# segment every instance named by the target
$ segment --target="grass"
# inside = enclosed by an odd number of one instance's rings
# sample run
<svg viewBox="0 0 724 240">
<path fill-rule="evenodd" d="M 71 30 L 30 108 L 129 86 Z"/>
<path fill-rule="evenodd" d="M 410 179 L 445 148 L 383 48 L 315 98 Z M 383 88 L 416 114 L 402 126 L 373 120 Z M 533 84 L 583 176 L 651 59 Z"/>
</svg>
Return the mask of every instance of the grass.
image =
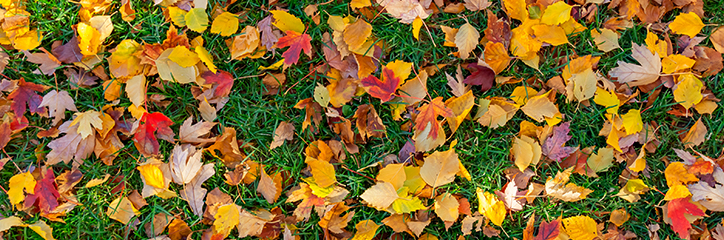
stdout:
<svg viewBox="0 0 724 240">
<path fill-rule="evenodd" d="M 202 34 L 186 31 L 190 38 L 202 35 L 219 68 L 232 73 L 236 79 L 228 104 L 218 113 L 216 133 L 221 132 L 222 126 L 237 129 L 237 139 L 254 144 L 247 152 L 251 159 L 290 173 L 284 193 L 299 182 L 305 167 L 303 151 L 309 141 L 339 138 L 324 123 L 320 133 L 297 132 L 293 141 L 273 150 L 267 148 L 280 121 L 288 121 L 299 127 L 304 118 L 304 111 L 290 108 L 300 100 L 311 97 L 315 86 L 326 83 L 323 74 L 310 73 L 310 67 L 325 62 L 321 49 L 322 34 L 332 31 L 326 23 L 328 15 L 345 15 L 351 13 L 346 3 L 319 4 L 321 23 L 316 26 L 303 12 L 305 6 L 319 3 L 315 1 L 293 1 L 285 3 L 290 13 L 301 18 L 313 39 L 314 53 L 312 59 L 303 56 L 298 64 L 286 70 L 287 82 L 281 94 L 265 96 L 261 77 L 241 78 L 260 74 L 258 66 L 267 66 L 281 59 L 281 51 L 261 59 L 230 60 L 225 38 L 208 32 Z M 586 200 L 571 203 L 550 201 L 542 197 L 522 210 L 511 214 L 504 222 L 501 237 L 520 239 L 528 217 L 534 214 L 548 220 L 579 215 L 591 216 L 598 222 L 606 222 L 610 211 L 623 208 L 633 216 L 622 228 L 633 232 L 642 238 L 648 237 L 646 225 L 660 223 L 660 237 L 676 237 L 670 228 L 662 222 L 663 194 L 656 190 L 649 191 L 635 204 L 613 196 L 618 192 L 624 164 L 617 164 L 598 178 L 572 176 L 573 183 L 595 190 Z M 368 20 L 374 27 L 373 32 L 383 44 L 385 52 L 382 62 L 401 60 L 414 63 L 416 69 L 431 64 L 450 64 L 427 81 L 431 97 L 451 98 L 443 72 L 454 74 L 455 65 L 465 63 L 450 54 L 455 48 L 442 47 L 444 35 L 437 25 L 458 27 L 467 21 L 481 31 L 487 26 L 484 12 L 466 12 L 462 15 L 442 13 L 425 21 L 430 28 L 432 40 L 423 26 L 419 42 L 413 38 L 410 25 L 402 24 L 385 13 Z M 459 194 L 474 202 L 476 187 L 488 191 L 500 190 L 507 181 L 502 171 L 512 165 L 509 154 L 512 137 L 517 134 L 519 123 L 528 118 L 519 113 L 503 127 L 491 129 L 467 120 L 451 138 L 458 141 L 456 148 L 461 160 L 473 177 L 472 181 L 460 180 L 442 187 L 454 194 Z M 111 201 L 118 196 L 110 192 L 118 183 L 109 182 L 94 188 L 76 188 L 79 205 L 64 218 L 66 223 L 49 222 L 56 239 L 146 239 L 145 231 L 135 230 L 108 218 L 105 213 Z M 620 40 L 621 49 L 606 53 L 597 51 L 588 32 L 569 37 L 570 45 L 543 48 L 540 73 L 516 60 L 502 75 L 545 80 L 560 75 L 561 63 L 577 55 L 601 56 L 597 71 L 605 74 L 620 61 L 634 62 L 630 55 L 631 42 L 642 43 L 646 33 L 645 25 L 638 24 L 622 32 Z M 661 144 L 656 152 L 647 155 L 648 170 L 641 176 L 646 184 L 663 192 L 667 188 L 663 174 L 666 162 L 678 160 L 672 148 L 685 148 L 678 137 L 681 132 L 689 129 L 699 117 L 683 118 L 665 113 L 675 104 L 670 90 L 663 90 L 653 104 L 645 110 L 644 121 L 658 123 L 657 136 Z M 356 97 L 341 113 L 350 119 L 359 104 L 373 104 L 387 127 L 387 139 L 374 139 L 360 146 L 360 153 L 349 156 L 344 164 L 350 169 L 357 170 L 379 161 L 387 154 L 396 154 L 411 136 L 391 117 L 388 105 L 368 96 Z M 74 33 L 70 26 L 77 23 L 79 6 L 69 1 L 37 0 L 26 3 L 33 24 L 44 34 L 43 47 L 49 50 L 54 41 L 67 42 Z M 162 15 L 162 9 L 147 1 L 133 1 L 137 16 L 131 23 L 124 22 L 118 13 L 113 13 L 114 31 L 105 43 L 107 51 L 124 39 L 156 43 L 162 41 L 169 26 Z M 37 66 L 24 60 L 22 53 L 7 51 L 12 56 L 4 74 L 13 79 L 25 78 L 29 82 L 42 83 L 71 93 L 79 110 L 99 109 L 107 103 L 103 98 L 104 89 L 101 85 L 73 90 L 61 71 L 52 76 L 31 74 Z M 574 102 L 568 103 L 559 94 L 557 104 L 571 126 L 572 139 L 567 145 L 606 147 L 605 138 L 597 135 L 604 122 L 605 109 L 595 104 L 584 106 Z M 106 174 L 125 177 L 126 190 L 122 194 L 144 187 L 136 167 L 140 154 L 128 140 L 113 165 L 106 166 L 92 155 L 79 167 L 84 176 L 78 187 L 91 179 L 100 178 Z M 14 165 L 24 170 L 35 166 L 49 150 L 46 146 L 51 139 L 36 138 L 39 128 L 27 128 L 4 149 L 12 159 L 0 173 L 0 179 L 7 180 L 18 172 Z M 205 162 L 215 162 L 217 173 L 203 185 L 209 190 L 217 188 L 233 197 L 236 204 L 246 209 L 279 207 L 288 216 L 297 205 L 285 202 L 284 195 L 275 204 L 269 204 L 255 192 L 257 182 L 244 186 L 231 186 L 225 183 L 222 175 L 228 169 L 208 155 Z M 149 88 L 149 94 L 160 94 L 172 102 L 167 107 L 150 106 L 173 119 L 175 131 L 187 117 L 201 118 L 188 85 L 168 84 L 165 89 Z M 181 216 L 194 230 L 193 238 L 198 239 L 207 227 L 192 213 L 187 203 L 179 198 L 163 199 L 150 197 L 138 218 L 141 227 L 160 212 Z M 708 140 L 696 149 L 707 156 L 718 157 L 724 145 L 724 114 L 721 105 L 713 114 L 701 117 L 709 130 Z M 266 1 L 239 1 L 228 9 L 232 12 L 242 11 L 243 25 L 253 25 L 269 14 L 265 10 Z M 349 190 L 351 199 L 360 200 L 357 196 L 374 183 L 359 175 L 337 167 L 338 182 Z M 352 203 L 355 215 L 349 226 L 370 218 L 378 223 L 389 214 L 377 211 L 360 203 Z M 706 23 L 716 25 L 724 24 L 724 16 L 720 10 L 724 1 L 705 1 Z M 460 233 L 460 223 L 456 223 L 447 232 L 440 220 L 434 220 L 425 230 L 444 239 L 455 239 Z M 318 239 L 323 234 L 313 213 L 310 221 L 297 223 L 302 239 Z M 5 217 L 19 214 L 29 223 L 41 218 L 13 210 L 5 194 L 0 194 L 0 214 Z M 563 169 L 555 163 L 535 167 L 537 175 L 531 181 L 541 183 Z M 724 75 L 720 73 L 703 80 L 718 98 L 724 98 Z M 3 233 L 7 239 L 38 239 L 38 235 L 28 228 L 14 228 Z M 476 97 L 509 95 L 517 84 L 495 87 L 486 93 L 473 88 Z M 583 25 L 589 28 L 598 28 L 614 11 L 601 7 L 595 21 Z M 50 120 L 33 115 L 28 117 L 32 126 L 50 127 Z M 722 213 L 710 213 L 705 222 L 711 226 L 722 220 Z M 161 141 L 161 153 L 168 156 L 174 144 Z M 53 167 L 56 175 L 72 168 L 69 164 L 59 164 Z M 680 10 L 674 10 L 664 16 L 661 22 L 671 21 Z M 643 108 L 644 103 L 625 104 L 622 110 Z M 359 172 L 374 178 L 377 170 L 368 168 Z M 383 226 L 377 236 L 390 236 L 392 230 Z M 496 0 L 491 9 L 500 12 L 501 4 Z M 131 102 L 123 96 L 120 106 L 128 106 Z M 707 35 L 715 28 L 710 26 L 703 29 L 703 35 Z M 484 48 L 480 44 L 474 52 L 479 55 Z M 481 232 L 472 235 L 485 239 Z M 701 43 L 711 47 L 709 39 Z M 176 184 L 171 190 L 181 190 Z"/>
</svg>

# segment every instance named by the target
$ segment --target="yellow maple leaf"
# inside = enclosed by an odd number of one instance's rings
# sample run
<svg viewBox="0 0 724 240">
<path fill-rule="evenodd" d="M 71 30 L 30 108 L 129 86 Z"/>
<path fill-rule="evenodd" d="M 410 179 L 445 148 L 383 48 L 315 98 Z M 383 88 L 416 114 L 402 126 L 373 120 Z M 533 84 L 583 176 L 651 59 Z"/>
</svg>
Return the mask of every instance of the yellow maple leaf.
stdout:
<svg viewBox="0 0 724 240">
<path fill-rule="evenodd" d="M 671 162 L 664 171 L 668 187 L 671 187 L 675 185 L 687 184 L 687 183 L 699 181 L 699 179 L 693 174 L 689 173 L 685 166 L 683 162 Z"/>
<path fill-rule="evenodd" d="M 687 186 L 678 184 L 677 185 L 671 186 L 669 190 L 666 193 L 664 200 L 669 201 L 676 199 L 683 198 L 687 197 L 692 195 Z"/>
<path fill-rule="evenodd" d="M 89 110 L 82 113 L 75 113 L 76 117 L 71 123 L 70 127 L 78 124 L 77 133 L 84 139 L 90 135 L 94 132 L 93 128 L 98 129 L 103 129 L 103 122 L 101 118 L 101 113 L 97 111 L 93 110 Z"/>
</svg>

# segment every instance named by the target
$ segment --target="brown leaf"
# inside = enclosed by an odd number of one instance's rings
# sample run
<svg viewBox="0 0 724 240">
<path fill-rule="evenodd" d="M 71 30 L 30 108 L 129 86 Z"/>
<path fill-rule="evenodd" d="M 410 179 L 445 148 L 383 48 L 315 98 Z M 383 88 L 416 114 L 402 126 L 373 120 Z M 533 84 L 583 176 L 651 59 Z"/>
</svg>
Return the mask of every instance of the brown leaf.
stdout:
<svg viewBox="0 0 724 240">
<path fill-rule="evenodd" d="M 216 139 L 203 138 L 199 138 L 202 136 L 207 135 L 212 128 L 217 124 L 215 123 L 201 121 L 197 123 L 192 125 L 192 117 L 188 117 L 181 126 L 179 132 L 179 138 L 182 143 L 199 143 L 214 142 Z"/>
<path fill-rule="evenodd" d="M 176 220 L 171 215 L 162 212 L 155 215 L 154 214 L 153 221 L 151 222 L 147 222 L 144 226 L 145 231 L 147 236 L 152 237 L 154 237 L 160 235 L 172 221 L 172 220 Z"/>
<path fill-rule="evenodd" d="M 294 129 L 295 131 L 294 125 L 288 122 L 284 121 L 283 121 L 281 122 L 280 122 L 276 129 L 274 133 L 273 141 L 270 146 L 270 150 L 271 150 L 280 146 L 284 143 L 285 139 L 289 141 L 293 140 L 294 134 Z"/>
<path fill-rule="evenodd" d="M 203 208 L 204 204 L 204 197 L 206 196 L 207 190 L 204 188 L 202 188 L 202 184 L 208 179 L 215 174 L 214 164 L 205 164 L 202 168 L 198 175 L 192 179 L 189 183 L 185 185 L 183 189 L 179 192 L 181 197 L 188 202 L 192 210 L 197 216 L 201 216 L 204 212 Z"/>
<path fill-rule="evenodd" d="M 266 199 L 268 203 L 273 204 L 278 198 L 281 194 L 282 190 L 281 181 L 281 174 L 277 173 L 272 176 L 267 175 L 266 171 L 262 169 L 261 172 L 260 181 L 257 187 L 257 192 L 261 193 L 264 198 Z"/>
</svg>

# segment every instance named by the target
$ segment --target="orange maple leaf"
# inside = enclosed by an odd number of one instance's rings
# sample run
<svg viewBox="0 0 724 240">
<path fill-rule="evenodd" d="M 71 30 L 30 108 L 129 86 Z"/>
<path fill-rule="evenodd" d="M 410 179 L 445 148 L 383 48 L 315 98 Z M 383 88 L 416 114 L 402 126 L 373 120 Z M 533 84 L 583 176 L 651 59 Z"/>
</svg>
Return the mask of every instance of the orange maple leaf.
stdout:
<svg viewBox="0 0 724 240">
<path fill-rule="evenodd" d="M 289 66 L 297 63 L 300 57 L 301 50 L 304 50 L 304 53 L 311 58 L 311 38 L 308 34 L 302 33 L 301 34 L 294 31 L 286 31 L 286 35 L 278 40 L 277 45 L 278 48 L 290 47 L 282 55 L 284 58 L 284 65 Z"/>
<path fill-rule="evenodd" d="M 429 103 L 422 106 L 417 109 L 420 111 L 415 121 L 415 127 L 417 131 L 424 131 L 428 124 L 431 124 L 432 128 L 430 134 L 431 137 L 436 138 L 441 127 L 437 119 L 438 116 L 449 117 L 455 116 L 454 115 L 453 111 L 445 106 L 444 102 L 442 101 L 442 97 L 437 97 Z"/>
<path fill-rule="evenodd" d="M 361 80 L 361 84 L 366 88 L 368 88 L 367 92 L 372 96 L 379 99 L 383 102 L 389 101 L 399 86 L 400 81 L 399 77 L 395 76 L 394 71 L 390 69 L 385 67 L 382 71 L 382 76 L 383 80 L 381 80 L 376 77 L 371 75 Z"/>
</svg>

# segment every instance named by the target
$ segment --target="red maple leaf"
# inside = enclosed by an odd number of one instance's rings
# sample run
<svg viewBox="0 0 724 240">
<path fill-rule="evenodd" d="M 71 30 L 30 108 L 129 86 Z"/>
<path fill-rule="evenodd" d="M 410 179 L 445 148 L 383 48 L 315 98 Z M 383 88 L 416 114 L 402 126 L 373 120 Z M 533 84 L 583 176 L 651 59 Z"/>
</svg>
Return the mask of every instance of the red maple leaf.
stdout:
<svg viewBox="0 0 724 240">
<path fill-rule="evenodd" d="M 54 172 L 49 167 L 41 180 L 37 182 L 34 189 L 34 193 L 27 196 L 24 203 L 26 208 L 34 205 L 38 207 L 42 213 L 48 213 L 53 210 L 58 206 L 57 198 L 60 196 L 55 183 L 55 179 Z"/>
<path fill-rule="evenodd" d="M 548 223 L 549 222 L 542 221 L 539 227 L 537 236 L 535 236 L 534 240 L 546 240 L 553 239 L 557 238 L 559 234 L 560 224 L 560 218 L 555 220 Z"/>
<path fill-rule="evenodd" d="M 455 115 L 452 110 L 446 107 L 442 100 L 442 97 L 437 97 L 430 102 L 417 109 L 420 111 L 415 121 L 415 127 L 417 131 L 424 131 L 428 124 L 431 124 L 432 129 L 429 135 L 433 138 L 437 138 L 439 131 L 441 127 L 439 122 L 437 120 L 437 116 L 451 117 Z"/>
<path fill-rule="evenodd" d="M 486 91 L 492 88 L 495 81 L 495 72 L 490 68 L 486 66 L 481 66 L 474 63 L 468 65 L 468 69 L 474 69 L 470 76 L 466 77 L 462 82 L 466 84 L 476 85 L 480 85 L 482 91 Z"/>
<path fill-rule="evenodd" d="M 8 99 L 12 100 L 11 109 L 15 112 L 16 117 L 23 116 L 26 111 L 27 110 L 34 114 L 42 112 L 45 109 L 38 106 L 41 104 L 43 98 L 36 92 L 42 92 L 48 89 L 48 86 L 26 82 L 22 77 L 18 83 L 18 88 L 8 95 Z"/>
<path fill-rule="evenodd" d="M 159 138 L 172 142 L 174 141 L 174 132 L 168 127 L 174 123 L 166 116 L 159 112 L 153 113 L 144 113 L 133 139 L 138 150 L 145 155 L 154 155 L 158 154 L 159 148 L 159 144 L 156 135 L 156 131 Z"/>
<path fill-rule="evenodd" d="M 286 36 L 279 39 L 277 43 L 278 48 L 290 47 L 282 55 L 284 58 L 284 64 L 287 66 L 295 64 L 298 62 L 302 49 L 311 59 L 311 38 L 308 34 L 300 33 L 302 34 L 290 30 L 286 32 Z"/>
<path fill-rule="evenodd" d="M 667 208 L 667 214 L 671 221 L 672 228 L 681 238 L 688 239 L 689 235 L 688 231 L 691 227 L 691 223 L 685 218 L 685 214 L 690 214 L 694 216 L 703 216 L 706 214 L 695 205 L 690 202 L 691 197 L 681 198 L 672 200 L 668 203 Z"/>
<path fill-rule="evenodd" d="M 231 74 L 227 72 L 222 70 L 218 70 L 216 74 L 210 71 L 205 72 L 201 74 L 201 77 L 205 79 L 206 83 L 212 83 L 217 84 L 213 94 L 214 97 L 224 97 L 229 95 L 234 82 L 234 78 Z"/>
<path fill-rule="evenodd" d="M 372 96 L 379 99 L 383 102 L 389 101 L 399 86 L 400 78 L 396 76 L 392 70 L 387 68 L 383 68 L 382 73 L 382 81 L 375 76 L 371 75 L 361 80 L 361 84 L 366 88 L 368 88 L 367 92 Z"/>
</svg>

